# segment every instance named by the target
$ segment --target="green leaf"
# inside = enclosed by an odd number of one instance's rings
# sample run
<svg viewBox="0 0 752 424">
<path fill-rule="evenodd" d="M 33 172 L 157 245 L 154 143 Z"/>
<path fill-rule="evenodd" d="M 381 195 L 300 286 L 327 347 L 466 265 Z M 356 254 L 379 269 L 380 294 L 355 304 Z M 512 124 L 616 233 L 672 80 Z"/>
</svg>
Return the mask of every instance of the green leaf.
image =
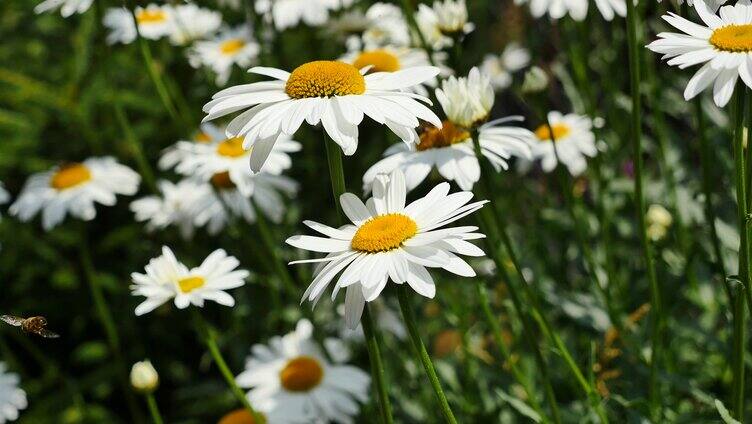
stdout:
<svg viewBox="0 0 752 424">
<path fill-rule="evenodd" d="M 528 404 L 521 400 L 508 394 L 500 389 L 496 389 L 496 393 L 501 399 L 510 404 L 516 411 L 532 420 L 537 423 L 541 422 L 542 419 L 540 415 L 528 405 Z"/>
<path fill-rule="evenodd" d="M 719 399 L 715 399 L 714 403 L 722 419 L 725 424 L 741 424 L 740 422 L 732 417 L 727 409 L 723 403 Z"/>
</svg>

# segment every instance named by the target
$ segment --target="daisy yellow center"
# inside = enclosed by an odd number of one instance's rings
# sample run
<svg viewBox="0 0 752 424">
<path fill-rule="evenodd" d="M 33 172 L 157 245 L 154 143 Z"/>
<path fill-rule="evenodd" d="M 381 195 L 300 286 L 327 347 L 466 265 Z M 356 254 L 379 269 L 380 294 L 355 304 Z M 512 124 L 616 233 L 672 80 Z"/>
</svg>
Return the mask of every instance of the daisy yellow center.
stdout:
<svg viewBox="0 0 752 424">
<path fill-rule="evenodd" d="M 50 186 L 60 191 L 74 187 L 84 183 L 92 179 L 92 175 L 89 169 L 83 164 L 75 163 L 62 166 L 57 171 L 52 177 L 50 182 Z"/>
<path fill-rule="evenodd" d="M 550 129 L 549 126 L 544 124 L 538 127 L 535 132 L 536 137 L 541 141 L 547 141 L 552 140 L 557 141 L 565 137 L 570 133 L 571 129 L 565 124 L 553 124 Z"/>
<path fill-rule="evenodd" d="M 720 50 L 734 52 L 748 52 L 752 51 L 752 24 L 744 24 L 742 25 L 730 25 L 718 28 L 714 30 L 709 40 L 711 44 Z"/>
<path fill-rule="evenodd" d="M 198 276 L 194 276 L 192 277 L 188 277 L 178 280 L 178 285 L 180 289 L 183 293 L 189 293 L 197 289 L 202 287 L 205 283 L 205 278 Z"/>
<path fill-rule="evenodd" d="M 199 132 L 195 137 L 195 142 L 202 143 L 208 143 L 212 141 L 212 139 L 210 135 L 206 133 L 202 132 Z"/>
<path fill-rule="evenodd" d="M 294 392 L 307 392 L 319 385 L 323 378 L 324 371 L 319 361 L 313 357 L 307 356 L 300 356 L 290 360 L 280 372 L 280 376 L 281 384 L 286 390 Z"/>
<path fill-rule="evenodd" d="M 383 49 L 364 51 L 357 57 L 353 64 L 354 68 L 361 69 L 367 66 L 373 66 L 368 72 L 394 72 L 401 69 L 399 58 L 395 55 Z"/>
<path fill-rule="evenodd" d="M 408 216 L 397 213 L 393 213 L 375 217 L 362 224 L 355 234 L 351 241 L 351 248 L 358 251 L 373 253 L 388 251 L 395 249 L 401 246 L 403 242 L 416 235 L 418 228 L 416 222 Z"/>
<path fill-rule="evenodd" d="M 239 157 L 245 155 L 247 152 L 243 148 L 243 139 L 239 137 L 235 137 L 223 141 L 218 144 L 216 150 L 217 154 L 227 157 Z"/>
<path fill-rule="evenodd" d="M 211 178 L 211 184 L 218 189 L 232 189 L 236 187 L 227 171 L 223 171 L 225 172 L 215 173 Z"/>
<path fill-rule="evenodd" d="M 231 39 L 226 41 L 225 41 L 220 44 L 220 53 L 227 55 L 231 55 L 236 53 L 242 49 L 245 45 L 245 41 L 241 39 Z"/>
<path fill-rule="evenodd" d="M 136 13 L 136 19 L 139 24 L 151 24 L 160 23 L 166 21 L 167 17 L 166 13 L 161 10 L 142 10 Z"/>
<path fill-rule="evenodd" d="M 342 62 L 332 61 L 314 61 L 299 66 L 291 73 L 286 83 L 285 90 L 286 94 L 294 99 L 351 95 L 357 95 L 365 93 L 365 80 L 356 67 Z"/>
<path fill-rule="evenodd" d="M 227 414 L 221 418 L 218 424 L 265 424 L 267 421 L 265 417 L 260 413 L 257 410 L 256 413 L 259 417 L 259 422 L 257 422 L 248 410 L 244 409 L 238 409 Z"/>
<path fill-rule="evenodd" d="M 444 121 L 441 129 L 431 126 L 421 133 L 420 137 L 420 141 L 417 146 L 417 150 L 422 151 L 434 148 L 438 148 L 447 147 L 454 144 L 463 142 L 470 138 L 470 133 L 467 131 L 455 125 L 450 121 Z"/>
</svg>

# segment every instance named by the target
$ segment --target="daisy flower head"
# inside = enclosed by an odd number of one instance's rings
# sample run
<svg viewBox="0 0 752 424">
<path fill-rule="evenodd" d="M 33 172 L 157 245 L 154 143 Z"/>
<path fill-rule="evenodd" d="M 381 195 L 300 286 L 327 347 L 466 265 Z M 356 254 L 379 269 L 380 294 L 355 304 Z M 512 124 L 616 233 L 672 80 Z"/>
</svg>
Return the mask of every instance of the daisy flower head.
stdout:
<svg viewBox="0 0 752 424">
<path fill-rule="evenodd" d="M 474 184 L 480 179 L 481 167 L 475 154 L 471 132 L 448 120 L 443 122 L 442 128 L 427 127 L 420 134 L 420 141 L 414 149 L 403 144 L 395 144 L 386 150 L 382 159 L 369 168 L 363 176 L 364 190 L 368 190 L 378 175 L 391 172 L 397 168 L 404 173 L 408 192 L 425 180 L 432 169 L 436 168 L 441 176 L 448 181 L 455 181 L 462 190 L 472 190 Z M 513 116 L 489 122 L 479 127 L 478 134 L 481 152 L 490 162 L 496 171 L 507 170 L 509 166 L 508 161 L 513 157 L 520 157 L 530 160 L 532 156 L 530 145 L 536 140 L 532 132 L 522 127 L 502 125 L 513 121 L 523 121 L 523 117 Z"/>
<path fill-rule="evenodd" d="M 509 87 L 512 83 L 512 74 L 523 69 L 530 64 L 531 57 L 529 51 L 515 42 L 512 42 L 507 45 L 501 55 L 486 55 L 483 60 L 480 66 L 481 73 L 489 76 L 491 84 L 495 90 L 502 90 Z"/>
<path fill-rule="evenodd" d="M 224 291 L 245 285 L 245 279 L 251 274 L 247 270 L 238 269 L 239 261 L 234 257 L 229 255 L 222 249 L 215 250 L 203 262 L 200 266 L 190 269 L 179 261 L 168 247 L 163 247 L 161 256 L 151 259 L 149 263 L 145 268 L 145 274 L 132 272 L 131 277 L 134 284 L 130 287 L 133 296 L 143 296 L 147 298 L 135 308 L 135 315 L 140 316 L 150 312 L 173 298 L 176 308 L 183 309 L 191 305 L 203 307 L 205 301 L 210 300 L 225 306 L 234 306 L 234 298 Z"/>
<path fill-rule="evenodd" d="M 400 7 L 393 4 L 378 2 L 369 7 L 365 14 L 366 18 L 370 23 L 362 35 L 362 48 L 367 49 L 374 49 L 386 46 L 393 46 L 408 47 L 411 43 L 411 39 L 409 27 Z"/>
<path fill-rule="evenodd" d="M 185 239 L 191 238 L 197 226 L 198 215 L 207 202 L 207 198 L 211 198 L 214 194 L 210 185 L 193 179 L 185 179 L 175 184 L 166 180 L 159 181 L 157 185 L 161 195 L 150 195 L 131 202 L 130 209 L 134 212 L 136 221 L 147 223 L 146 227 L 148 231 L 160 230 L 172 225 L 177 226 L 180 230 L 181 236 Z"/>
<path fill-rule="evenodd" d="M 18 419 L 19 411 L 25 409 L 28 405 L 25 391 L 19 387 L 20 379 L 17 374 L 8 372 L 6 364 L 0 361 L 0 424 L 3 424 Z"/>
<path fill-rule="evenodd" d="M 66 18 L 76 13 L 80 14 L 86 12 L 91 6 L 94 0 L 45 0 L 36 5 L 33 12 L 39 14 L 55 10 L 59 8 L 62 17 Z"/>
<path fill-rule="evenodd" d="M 30 220 L 41 211 L 43 228 L 48 231 L 62 222 L 68 214 L 85 221 L 93 220 L 96 216 L 95 203 L 113 207 L 116 202 L 116 195 L 132 195 L 137 192 L 141 177 L 133 170 L 116 162 L 113 157 L 94 157 L 79 163 L 69 163 L 56 167 L 51 170 L 32 175 L 25 184 L 18 198 L 10 207 L 9 213 L 24 222 Z"/>
<path fill-rule="evenodd" d="M 464 35 L 473 31 L 474 25 L 468 22 L 468 13 L 465 0 L 448 0 L 440 1 L 433 2 L 432 9 L 436 17 L 437 25 L 440 31 L 444 34 L 452 36 L 458 35 Z"/>
<path fill-rule="evenodd" d="M 488 75 L 481 73 L 478 68 L 474 66 L 466 77 L 457 77 L 451 76 L 442 82 L 441 88 L 436 90 L 436 96 L 448 119 L 457 125 L 468 129 L 473 128 L 487 119 L 495 101 L 495 94 Z"/>
<path fill-rule="evenodd" d="M 189 140 L 180 140 L 162 151 L 158 164 L 159 169 L 164 170 L 171 169 L 181 162 L 184 157 L 193 153 L 193 144 L 215 144 L 226 139 L 224 131 L 211 123 L 203 123 L 198 131 L 193 134 Z"/>
<path fill-rule="evenodd" d="M 586 157 L 593 157 L 597 155 L 596 139 L 592 129 L 592 122 L 590 118 L 575 114 L 564 115 L 557 111 L 553 111 L 548 113 L 548 122 L 551 128 L 545 123 L 537 128 L 534 133 L 537 139 L 531 146 L 534 158 L 541 160 L 542 169 L 546 172 L 550 172 L 556 168 L 557 162 L 557 154 L 559 159 L 573 176 L 581 175 L 587 167 Z"/>
<path fill-rule="evenodd" d="M 432 50 L 441 50 L 445 48 L 450 47 L 454 44 L 454 40 L 442 31 L 438 15 L 434 9 L 424 4 L 419 4 L 417 13 L 415 15 L 415 19 L 417 27 L 426 43 Z"/>
<path fill-rule="evenodd" d="M 345 348 L 335 339 L 328 339 L 326 345 L 332 360 L 328 360 L 313 338 L 313 325 L 305 319 L 298 322 L 294 331 L 283 336 L 273 337 L 267 345 L 254 344 L 246 361 L 245 370 L 235 378 L 240 387 L 249 388 L 248 397 L 252 404 L 265 414 L 269 411 L 277 416 L 279 423 L 332 422 L 346 424 L 352 423 L 360 408 L 358 402 L 367 402 L 371 377 L 361 369 L 344 363 L 349 355 L 341 350 Z"/>
<path fill-rule="evenodd" d="M 256 61 L 261 47 L 254 39 L 249 26 L 242 25 L 235 28 L 227 28 L 211 40 L 199 41 L 195 43 L 188 55 L 190 64 L 195 68 L 203 66 L 210 67 L 216 75 L 216 84 L 222 86 L 226 84 L 231 74 L 233 64 L 245 69 Z"/>
<path fill-rule="evenodd" d="M 174 30 L 174 22 L 173 18 L 174 10 L 172 6 L 166 5 L 149 4 L 146 8 L 139 6 L 134 10 L 135 20 L 138 24 L 138 32 L 137 32 L 133 17 L 130 11 L 124 8 L 110 8 L 106 13 L 103 19 L 103 24 L 111 31 L 107 38 L 107 43 L 112 44 L 119 43 L 128 44 L 134 41 L 139 33 L 143 38 L 154 40 L 170 35 Z"/>
<path fill-rule="evenodd" d="M 372 188 L 373 196 L 364 204 L 355 194 L 345 193 L 340 198 L 340 205 L 351 223 L 338 229 L 310 221 L 303 221 L 306 225 L 327 237 L 298 235 L 290 238 L 285 242 L 295 247 L 314 252 L 328 253 L 324 258 L 296 261 L 291 263 L 318 262 L 313 281 L 303 295 L 303 300 L 318 301 L 327 287 L 339 273 L 331 298 L 335 298 L 341 288 L 346 288 L 345 315 L 348 326 L 353 329 L 359 321 L 365 302 L 375 301 L 390 279 L 397 284 L 406 283 L 422 296 L 433 298 L 436 290 L 433 279 L 426 268 L 441 268 L 461 276 L 474 276 L 476 272 L 458 255 L 483 256 L 483 250 L 466 241 L 483 237 L 474 226 L 441 228 L 480 209 L 487 201 L 470 202 L 473 195 L 470 191 L 449 194 L 449 183 L 442 183 L 433 188 L 426 196 L 406 205 L 406 187 L 404 174 L 398 168 L 388 176 L 382 175 L 375 179 Z"/>
<path fill-rule="evenodd" d="M 664 14 L 663 19 L 683 33 L 662 32 L 658 34 L 659 39 L 647 45 L 647 49 L 663 54 L 662 59 L 668 59 L 667 64 L 683 69 L 698 64 L 703 64 L 688 82 L 683 95 L 688 101 L 713 84 L 713 102 L 720 107 L 725 106 L 732 96 L 738 77 L 749 87 L 752 87 L 752 3 L 748 0 L 741 0 L 735 4 L 721 7 L 717 16 L 703 0 L 695 0 L 694 7 L 703 24 L 697 24 L 673 13 Z"/>
<path fill-rule="evenodd" d="M 274 68 L 254 67 L 249 72 L 272 77 L 274 81 L 266 81 L 231 87 L 217 93 L 203 108 L 207 115 L 203 121 L 212 120 L 247 108 L 228 124 L 227 133 L 229 137 L 244 137 L 244 148 L 249 149 L 253 146 L 251 154 L 251 169 L 257 173 L 268 157 L 279 134 L 293 135 L 305 120 L 310 125 L 322 124 L 325 131 L 342 149 L 346 156 L 354 154 L 358 144 L 358 126 L 366 115 L 379 123 L 387 126 L 406 143 L 415 143 L 418 137 L 415 128 L 420 125 L 419 118 L 437 126 L 441 126 L 441 120 L 423 103 L 431 103 L 426 97 L 404 91 L 433 78 L 441 71 L 435 67 L 415 67 L 394 72 L 379 72 L 363 75 L 367 69 L 359 70 L 353 65 L 336 61 L 313 61 L 299 66 L 291 73 Z"/>
<path fill-rule="evenodd" d="M 243 147 L 243 138 L 233 137 L 214 144 L 203 143 L 193 143 L 184 147 L 187 151 L 175 168 L 178 173 L 187 176 L 191 176 L 203 181 L 208 182 L 218 177 L 219 174 L 226 174 L 229 179 L 229 183 L 238 188 L 240 192 L 248 196 L 252 194 L 255 178 L 255 174 L 249 170 L 248 164 L 252 154 L 252 149 L 246 151 Z M 296 152 L 301 149 L 301 144 L 286 135 L 274 136 L 276 140 L 265 162 L 259 171 L 275 175 L 279 175 L 291 166 L 292 162 L 289 153 Z"/>
<path fill-rule="evenodd" d="M 174 24 L 172 30 L 169 35 L 171 43 L 175 45 L 186 45 L 193 41 L 204 38 L 216 32 L 222 23 L 222 15 L 218 12 L 208 9 L 199 7 L 191 2 L 186 4 L 179 4 L 173 8 L 173 20 Z"/>
</svg>

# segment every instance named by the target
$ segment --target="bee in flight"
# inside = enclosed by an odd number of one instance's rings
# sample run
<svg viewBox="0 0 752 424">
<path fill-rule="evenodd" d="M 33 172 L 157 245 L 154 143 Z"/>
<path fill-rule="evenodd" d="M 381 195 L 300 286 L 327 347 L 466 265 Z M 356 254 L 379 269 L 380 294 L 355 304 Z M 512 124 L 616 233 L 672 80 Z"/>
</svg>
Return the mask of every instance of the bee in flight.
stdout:
<svg viewBox="0 0 752 424">
<path fill-rule="evenodd" d="M 17 327 L 21 327 L 22 330 L 27 333 L 31 333 L 46 338 L 57 338 L 61 336 L 47 329 L 47 321 L 45 317 L 41 316 L 36 316 L 28 318 L 24 318 L 7 315 L 1 315 L 0 320 L 1 320 L 10 325 Z"/>
</svg>

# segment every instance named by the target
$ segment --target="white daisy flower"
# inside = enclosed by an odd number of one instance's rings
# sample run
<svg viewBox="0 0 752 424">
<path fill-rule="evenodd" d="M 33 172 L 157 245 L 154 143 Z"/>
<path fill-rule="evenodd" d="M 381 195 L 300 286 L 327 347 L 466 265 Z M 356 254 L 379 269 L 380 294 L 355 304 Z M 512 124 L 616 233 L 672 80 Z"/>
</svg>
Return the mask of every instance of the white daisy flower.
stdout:
<svg viewBox="0 0 752 424">
<path fill-rule="evenodd" d="M 356 151 L 358 142 L 358 126 L 366 115 L 378 122 L 386 125 L 406 143 L 414 143 L 418 138 L 414 128 L 419 126 L 419 118 L 438 126 L 442 125 L 440 119 L 421 102 L 430 103 L 425 97 L 403 91 L 433 78 L 441 71 L 435 67 L 416 67 L 394 72 L 380 72 L 364 75 L 352 65 L 334 61 L 315 61 L 301 65 L 291 73 L 274 68 L 254 67 L 249 72 L 273 77 L 275 81 L 266 81 L 231 87 L 215 94 L 212 100 L 203 107 L 207 114 L 203 121 L 212 120 L 241 110 L 247 109 L 229 123 L 227 130 L 228 136 L 235 137 L 245 136 L 244 148 L 253 147 L 251 158 L 251 168 L 255 173 L 261 168 L 272 149 L 278 133 L 293 135 L 304 121 L 316 126 L 320 121 L 328 135 L 340 146 L 346 155 L 352 155 Z"/>
<path fill-rule="evenodd" d="M 4 187 L 2 182 L 0 182 L 0 205 L 7 204 L 10 200 L 10 195 Z M 0 214 L 0 218 L 2 217 Z"/>
<path fill-rule="evenodd" d="M 441 50 L 451 46 L 455 43 L 452 38 L 442 32 L 439 19 L 434 9 L 424 4 L 419 4 L 417 13 L 415 15 L 415 19 L 418 29 L 421 33 L 427 45 L 433 50 Z"/>
<path fill-rule="evenodd" d="M 20 379 L 18 375 L 14 373 L 7 372 L 7 366 L 2 362 L 0 362 L 0 424 L 16 420 L 19 416 L 19 411 L 25 409 L 28 405 L 25 391 L 19 387 Z"/>
<path fill-rule="evenodd" d="M 301 22 L 309 26 L 319 26 L 327 22 L 330 10 L 337 10 L 343 6 L 351 4 L 352 0 L 259 0 L 255 2 L 256 13 L 270 15 L 277 30 L 282 31 L 282 30 L 296 26 Z"/>
<path fill-rule="evenodd" d="M 186 156 L 191 154 L 193 150 L 192 147 L 194 143 L 209 144 L 214 144 L 226 139 L 223 129 L 220 129 L 216 126 L 210 123 L 205 123 L 200 125 L 200 130 L 196 132 L 190 140 L 181 140 L 163 150 L 158 163 L 158 167 L 162 170 L 167 170 L 174 167 Z"/>
<path fill-rule="evenodd" d="M 76 13 L 80 14 L 86 12 L 91 6 L 94 0 L 44 0 L 38 4 L 34 9 L 35 13 L 39 14 L 58 9 L 59 8 L 62 17 L 66 18 Z"/>
<path fill-rule="evenodd" d="M 467 77 L 458 78 L 451 76 L 442 82 L 441 88 L 436 90 L 436 96 L 448 119 L 455 124 L 465 128 L 472 128 L 487 119 L 495 100 L 495 94 L 490 82 L 490 77 L 480 72 L 477 67 L 473 67 Z"/>
<path fill-rule="evenodd" d="M 226 29 L 212 40 L 200 41 L 196 42 L 188 54 L 190 65 L 196 68 L 203 66 L 210 67 L 216 75 L 216 84 L 222 86 L 226 84 L 231 74 L 233 64 L 245 69 L 255 62 L 260 51 L 260 47 L 253 38 L 251 31 L 247 26 L 243 25 L 232 29 Z"/>
<path fill-rule="evenodd" d="M 25 184 L 17 200 L 11 205 L 9 213 L 23 221 L 29 221 L 41 210 L 43 228 L 48 231 L 62 222 L 68 213 L 77 218 L 86 221 L 94 219 L 96 215 L 95 203 L 99 203 L 106 206 L 113 206 L 116 202 L 116 195 L 132 195 L 137 192 L 141 177 L 129 168 L 116 162 L 112 157 L 94 157 L 79 163 L 71 163 L 56 167 L 49 171 L 32 175 Z"/>
<path fill-rule="evenodd" d="M 555 169 L 557 164 L 556 154 L 573 176 L 577 176 L 584 172 L 587 166 L 586 157 L 593 157 L 597 155 L 596 139 L 592 129 L 592 120 L 588 117 L 575 114 L 563 115 L 559 112 L 553 111 L 548 113 L 548 119 L 551 129 L 545 123 L 536 129 L 535 135 L 538 140 L 531 145 L 534 158 L 541 160 L 542 169 L 546 172 L 550 172 Z M 553 132 L 553 136 L 556 146 L 556 152 L 552 140 L 551 128 Z"/>
<path fill-rule="evenodd" d="M 587 0 L 515 0 L 515 4 L 523 4 L 529 1 L 531 14 L 536 18 L 541 18 L 547 13 L 551 19 L 558 20 L 568 15 L 573 19 L 577 21 L 583 21 L 587 15 L 589 5 Z M 611 21 L 615 15 L 622 17 L 626 16 L 626 4 L 625 0 L 595 0 L 596 6 L 601 14 L 606 20 Z"/>
<path fill-rule="evenodd" d="M 486 55 L 480 66 L 480 71 L 489 77 L 492 85 L 495 90 L 502 90 L 509 87 L 512 83 L 512 74 L 523 69 L 529 65 L 531 59 L 530 52 L 517 43 L 513 42 L 507 45 L 501 55 Z"/>
<path fill-rule="evenodd" d="M 294 332 L 272 338 L 268 345 L 255 344 L 246 362 L 245 370 L 235 378 L 239 386 L 250 389 L 248 396 L 251 403 L 264 413 L 271 410 L 277 417 L 279 423 L 300 423 L 331 422 L 350 424 L 359 412 L 358 402 L 367 402 L 371 377 L 361 369 L 343 363 L 348 355 L 334 339 L 328 339 L 327 348 L 333 360 L 329 361 L 313 338 L 313 326 L 308 320 L 300 320 Z"/>
<path fill-rule="evenodd" d="M 174 21 L 173 17 L 174 9 L 168 5 L 162 5 L 150 4 L 145 8 L 140 6 L 136 7 L 135 12 L 139 33 L 143 38 L 155 40 L 170 35 L 174 30 Z M 103 19 L 103 24 L 111 31 L 107 38 L 107 43 L 112 44 L 119 43 L 128 44 L 134 41 L 137 37 L 137 33 L 133 17 L 130 11 L 124 8 L 110 8 L 106 13 Z"/>
<path fill-rule="evenodd" d="M 252 194 L 245 194 L 240 191 L 231 180 L 228 172 L 215 174 L 211 180 L 214 189 L 210 195 L 202 198 L 198 205 L 198 211 L 195 222 L 199 226 L 206 225 L 209 234 L 216 234 L 225 227 L 229 219 L 229 215 L 236 216 L 250 223 L 256 222 L 256 213 L 254 206 L 260 210 L 267 218 L 276 223 L 281 223 L 286 209 L 283 195 L 291 197 L 297 193 L 298 185 L 295 181 L 285 176 L 262 173 L 255 174 L 253 184 Z"/>
<path fill-rule="evenodd" d="M 472 136 L 469 131 L 462 129 L 450 121 L 444 121 L 441 129 L 429 127 L 420 134 L 420 141 L 415 149 L 400 143 L 390 147 L 384 152 L 385 157 L 369 168 L 363 176 L 364 190 L 368 189 L 379 174 L 389 173 L 398 168 L 405 174 L 407 190 L 412 190 L 425 180 L 432 169 L 436 168 L 443 178 L 449 181 L 455 181 L 462 190 L 472 190 L 473 186 L 480 178 L 481 168 L 474 151 Z M 487 123 L 480 127 L 478 133 L 482 155 L 488 159 L 497 172 L 509 169 L 508 160 L 515 155 L 529 160 L 532 158 L 530 145 L 536 141 L 534 134 L 525 128 L 500 125 L 512 121 L 523 121 L 522 117 L 513 116 Z"/>
<path fill-rule="evenodd" d="M 443 1 L 435 1 L 432 6 L 432 10 L 436 16 L 437 26 L 442 33 L 450 35 L 459 34 L 468 34 L 474 30 L 474 25 L 468 22 L 468 13 L 465 0 L 445 0 Z"/>
<path fill-rule="evenodd" d="M 130 205 L 130 209 L 135 215 L 135 219 L 140 222 L 146 222 L 148 231 L 160 230 L 172 225 L 178 226 L 182 237 L 186 239 L 191 238 L 197 225 L 198 216 L 207 202 L 207 198 L 212 198 L 214 194 L 211 185 L 190 179 L 185 179 L 176 184 L 165 180 L 158 181 L 158 186 L 161 196 L 153 195 L 147 196 L 134 201 Z"/>
<path fill-rule="evenodd" d="M 389 177 L 383 175 L 373 181 L 373 197 L 364 204 L 355 194 L 345 193 L 339 198 L 343 211 L 352 223 L 337 229 L 311 221 L 304 221 L 305 225 L 328 237 L 306 236 L 293 236 L 286 243 L 301 249 L 329 254 L 323 258 L 297 261 L 291 263 L 318 263 L 312 283 L 304 293 L 303 300 L 318 301 L 329 284 L 341 272 L 333 291 L 333 299 L 341 288 L 347 288 L 345 304 L 347 325 L 353 329 L 359 321 L 365 301 L 371 302 L 378 297 L 389 279 L 398 284 L 408 283 L 421 296 L 433 298 L 436 290 L 431 276 L 426 268 L 441 268 L 461 276 L 475 276 L 473 269 L 457 255 L 484 256 L 482 249 L 466 241 L 483 237 L 474 226 L 438 229 L 480 209 L 487 201 L 468 203 L 474 195 L 470 192 L 449 193 L 449 183 L 440 183 L 424 197 L 405 206 L 406 196 L 405 176 L 396 169 Z"/>
<path fill-rule="evenodd" d="M 721 108 L 727 104 L 733 93 L 736 82 L 739 76 L 748 87 L 752 87 L 752 3 L 748 0 L 741 0 L 734 5 L 720 7 L 719 15 L 714 14 L 702 0 L 696 0 L 693 5 L 705 26 L 694 23 L 673 13 L 664 15 L 663 19 L 684 33 L 673 33 L 665 32 L 658 34 L 659 39 L 649 44 L 647 48 L 655 52 L 663 54 L 662 59 L 669 59 L 667 63 L 683 69 L 698 64 L 704 64 L 690 80 L 684 92 L 684 97 L 688 100 L 694 97 L 712 84 L 714 103 Z"/>
<path fill-rule="evenodd" d="M 191 305 L 203 307 L 204 301 L 210 300 L 225 306 L 235 306 L 234 298 L 224 291 L 245 285 L 244 281 L 250 274 L 247 270 L 237 269 L 239 262 L 235 257 L 229 255 L 222 249 L 215 250 L 203 262 L 200 266 L 190 269 L 176 259 L 172 251 L 167 247 L 163 247 L 161 256 L 150 260 L 149 264 L 145 268 L 145 274 L 132 272 L 131 277 L 134 284 L 130 287 L 134 296 L 143 296 L 148 298 L 136 307 L 135 314 L 140 316 L 152 311 L 173 298 L 176 308 L 183 309 Z"/>
<path fill-rule="evenodd" d="M 228 173 L 230 182 L 236 186 L 240 192 L 247 196 L 251 195 L 254 188 L 255 174 L 249 170 L 248 165 L 253 149 L 249 150 L 243 149 L 243 141 L 240 137 L 226 139 L 216 144 L 196 143 L 187 144 L 183 147 L 190 150 L 181 159 L 175 170 L 182 175 L 189 176 L 208 182 L 218 174 Z M 261 172 L 279 176 L 284 170 L 289 169 L 292 163 L 289 153 L 296 152 L 301 149 L 301 144 L 286 135 L 280 135 L 274 143 L 268 158 L 262 167 Z"/>
<path fill-rule="evenodd" d="M 366 17 L 371 23 L 362 35 L 362 48 L 367 49 L 375 49 L 380 47 L 389 46 L 409 47 L 411 43 L 411 37 L 409 27 L 400 7 L 393 4 L 378 2 L 370 6 L 366 13 Z"/>
<path fill-rule="evenodd" d="M 169 35 L 171 42 L 175 45 L 185 45 L 195 40 L 202 39 L 216 32 L 222 23 L 222 17 L 220 13 L 209 9 L 199 7 L 195 4 L 189 3 L 187 4 L 179 4 L 173 8 L 173 28 Z"/>
</svg>

